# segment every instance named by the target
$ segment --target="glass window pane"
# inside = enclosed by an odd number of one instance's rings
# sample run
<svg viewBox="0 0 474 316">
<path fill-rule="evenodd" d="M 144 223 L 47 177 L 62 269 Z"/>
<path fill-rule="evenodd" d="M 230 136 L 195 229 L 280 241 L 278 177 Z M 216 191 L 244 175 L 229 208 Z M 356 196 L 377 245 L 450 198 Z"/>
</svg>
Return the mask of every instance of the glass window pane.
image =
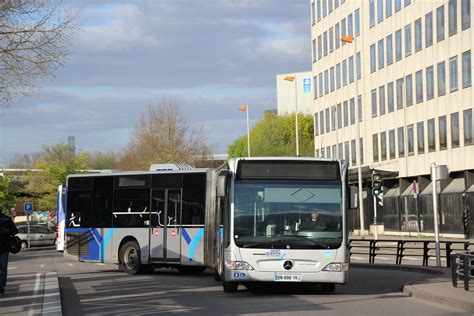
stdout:
<svg viewBox="0 0 474 316">
<path fill-rule="evenodd" d="M 317 0 L 317 20 L 320 21 L 321 19 L 321 12 L 322 14 L 321 10 L 322 12 L 321 7 L 321 0 Z"/>
<path fill-rule="evenodd" d="M 339 89 L 341 86 L 341 69 L 340 64 L 339 62 L 336 66 L 336 89 Z"/>
<path fill-rule="evenodd" d="M 332 13 L 333 9 L 333 0 L 328 0 L 328 14 L 331 13 Z"/>
<path fill-rule="evenodd" d="M 470 87 L 471 85 L 471 50 L 464 52 L 462 56 L 462 72 L 463 88 Z"/>
<path fill-rule="evenodd" d="M 439 132 L 439 138 L 440 150 L 444 150 L 447 149 L 447 127 L 446 116 L 440 116 L 438 120 L 439 126 L 438 124 Z"/>
<path fill-rule="evenodd" d="M 457 0 L 450 0 L 448 6 L 448 15 L 449 21 L 448 19 L 449 27 L 449 36 L 451 36 L 457 33 Z"/>
<path fill-rule="evenodd" d="M 375 72 L 376 70 L 376 51 L 375 44 L 372 44 L 370 47 L 370 65 L 371 73 Z"/>
<path fill-rule="evenodd" d="M 337 116 L 336 110 L 336 106 L 332 106 L 331 109 L 331 129 L 332 131 L 336 130 L 336 114 Z"/>
<path fill-rule="evenodd" d="M 437 41 L 439 42 L 445 39 L 445 25 L 444 10 L 444 6 L 441 6 L 437 8 L 436 13 L 437 17 L 436 19 L 437 37 Z"/>
<path fill-rule="evenodd" d="M 354 37 L 353 30 L 353 15 L 351 14 L 350 13 L 347 19 L 348 33 L 347 35 L 352 37 L 353 35 Z"/>
<path fill-rule="evenodd" d="M 438 78 L 437 82 L 438 86 L 438 96 L 440 96 L 445 95 L 446 91 L 446 82 L 445 65 L 445 61 L 438 63 L 437 68 L 437 74 Z"/>
<path fill-rule="evenodd" d="M 343 103 L 343 107 L 344 127 L 347 127 L 349 124 L 349 114 L 348 101 L 344 101 Z"/>
<path fill-rule="evenodd" d="M 378 134 L 373 134 L 373 140 L 372 138 L 373 146 L 373 162 L 378 162 L 379 160 L 378 143 Z"/>
<path fill-rule="evenodd" d="M 357 76 L 357 80 L 361 79 L 361 55 L 359 51 L 356 55 L 356 66 Z"/>
<path fill-rule="evenodd" d="M 406 87 L 406 98 L 405 96 L 406 102 L 406 106 L 408 107 L 413 105 L 413 90 L 412 79 L 412 75 L 410 74 L 405 77 Z"/>
<path fill-rule="evenodd" d="M 320 114 L 320 133 L 321 135 L 325 133 L 324 122 L 324 112 L 325 111 L 321 110 L 319 116 Z"/>
<path fill-rule="evenodd" d="M 330 90 L 332 93 L 335 89 L 335 80 L 334 67 L 331 67 L 330 70 Z"/>
<path fill-rule="evenodd" d="M 430 119 L 429 121 L 428 119 L 428 148 L 429 152 L 434 152 L 436 149 L 435 129 L 435 123 L 434 119 Z"/>
<path fill-rule="evenodd" d="M 321 72 L 319 75 L 319 96 L 322 97 L 323 95 L 323 75 Z"/>
<path fill-rule="evenodd" d="M 402 59 L 402 34 L 401 30 L 397 30 L 395 34 L 395 38 L 396 54 L 396 61 L 398 61 Z"/>
<path fill-rule="evenodd" d="M 350 151 L 349 142 L 345 142 L 344 145 L 344 158 L 349 164 L 350 160 L 349 160 L 350 158 Z"/>
<path fill-rule="evenodd" d="M 383 6 L 383 0 L 378 0 L 377 3 L 377 22 L 379 23 L 383 21 L 383 11 L 384 13 Z"/>
<path fill-rule="evenodd" d="M 459 134 L 460 130 L 459 129 L 459 113 L 457 112 L 451 114 L 451 147 L 459 147 L 460 143 L 460 139 Z"/>
<path fill-rule="evenodd" d="M 341 24 L 341 37 L 346 36 L 347 36 L 346 25 L 346 19 L 344 19 L 346 18 L 342 19 Z M 345 42 L 342 42 L 342 45 L 345 45 Z"/>
<path fill-rule="evenodd" d="M 355 34 L 356 36 L 360 35 L 360 12 L 358 8 L 355 12 Z"/>
<path fill-rule="evenodd" d="M 461 16 L 462 30 L 464 30 L 470 28 L 471 24 L 471 0 L 462 0 L 461 7 Z"/>
<path fill-rule="evenodd" d="M 464 145 L 472 145 L 473 143 L 473 126 L 472 113 L 472 109 L 468 109 L 470 110 L 465 110 L 463 113 L 464 136 Z"/>
<path fill-rule="evenodd" d="M 423 102 L 423 77 L 422 70 L 418 70 L 415 75 L 416 85 L 416 102 L 419 103 Z"/>
<path fill-rule="evenodd" d="M 330 52 L 334 51 L 334 31 L 332 27 L 329 30 L 329 50 Z"/>
<path fill-rule="evenodd" d="M 394 86 L 393 82 L 389 82 L 387 86 L 387 95 L 388 111 L 389 113 L 394 111 Z"/>
<path fill-rule="evenodd" d="M 330 131 L 330 115 L 329 108 L 328 108 L 326 109 L 325 110 L 325 115 L 326 129 L 326 133 L 329 133 Z"/>
<path fill-rule="evenodd" d="M 317 76 L 314 76 L 313 79 L 313 89 L 314 99 L 317 99 Z"/>
<path fill-rule="evenodd" d="M 392 14 L 392 0 L 386 0 L 386 18 L 390 17 Z"/>
<path fill-rule="evenodd" d="M 384 60 L 385 56 L 384 51 L 384 41 L 383 39 L 378 41 L 378 69 L 380 69 L 384 68 Z"/>
<path fill-rule="evenodd" d="M 353 56 L 350 56 L 349 59 L 349 81 L 350 83 L 354 82 L 354 60 Z"/>
<path fill-rule="evenodd" d="M 405 7 L 409 5 L 410 3 L 411 5 L 411 0 L 404 0 L 404 5 Z"/>
<path fill-rule="evenodd" d="M 387 159 L 387 141 L 386 132 L 382 132 L 380 133 L 381 151 L 381 160 L 384 161 Z"/>
<path fill-rule="evenodd" d="M 374 0 L 370 0 L 369 5 L 369 23 L 370 27 L 373 27 L 375 24 L 375 5 Z"/>
<path fill-rule="evenodd" d="M 410 24 L 406 26 L 405 27 L 405 56 L 407 56 L 411 55 L 411 26 Z"/>
<path fill-rule="evenodd" d="M 328 71 L 327 69 L 324 73 L 324 93 L 327 94 L 329 93 L 329 78 Z"/>
<path fill-rule="evenodd" d="M 379 115 L 383 115 L 386 113 L 385 104 L 385 86 L 380 86 L 379 89 Z"/>
<path fill-rule="evenodd" d="M 322 37 L 320 34 L 318 37 L 318 43 L 317 47 L 318 51 L 318 60 L 322 59 L 323 55 L 322 57 Z"/>
<path fill-rule="evenodd" d="M 362 98 L 360 94 L 358 97 L 358 118 L 359 122 L 362 122 L 363 120 L 363 109 Z"/>
<path fill-rule="evenodd" d="M 396 154 L 395 137 L 395 130 L 393 129 L 389 131 L 389 159 L 394 159 L 396 158 Z"/>
<path fill-rule="evenodd" d="M 393 62 L 393 47 L 392 34 L 391 34 L 387 36 L 386 40 L 387 66 L 392 64 Z"/>
<path fill-rule="evenodd" d="M 340 102 L 338 105 L 337 103 L 337 123 L 338 129 L 342 128 L 343 127 L 342 122 L 342 107 Z"/>
<path fill-rule="evenodd" d="M 315 123 L 314 130 L 315 136 L 318 136 L 319 134 L 319 118 L 318 113 L 314 113 L 314 125 Z"/>
<path fill-rule="evenodd" d="M 203 225 L 204 223 L 205 206 L 206 206 L 205 200 L 206 192 L 206 173 L 187 173 L 183 175 L 183 190 L 182 211 L 181 224 L 186 225 Z"/>
<path fill-rule="evenodd" d="M 405 142 L 404 135 L 404 129 L 405 128 L 402 127 L 398 128 L 398 156 L 400 157 L 404 157 L 405 155 L 405 148 L 404 146 Z"/>
<path fill-rule="evenodd" d="M 429 100 L 433 98 L 434 96 L 434 70 L 433 66 L 429 66 L 431 67 L 426 68 L 426 88 L 427 100 Z"/>
<path fill-rule="evenodd" d="M 403 78 L 401 78 L 396 81 L 396 86 L 397 104 L 397 109 L 403 109 Z"/>
<path fill-rule="evenodd" d="M 453 56 L 455 57 L 450 58 L 449 63 L 450 67 L 449 71 L 450 83 L 450 92 L 453 92 L 457 90 L 458 88 L 458 79 L 457 60 L 457 56 Z"/>
<path fill-rule="evenodd" d="M 327 32 L 326 30 L 323 34 L 323 50 L 324 56 L 327 56 L 328 54 L 328 39 Z"/>
<path fill-rule="evenodd" d="M 371 97 L 372 117 L 376 117 L 377 115 L 377 90 L 375 89 L 374 88 L 371 92 Z"/>
<path fill-rule="evenodd" d="M 338 159 L 342 159 L 344 158 L 343 155 L 343 145 L 344 144 L 340 143 L 338 145 L 338 155 L 339 153 Z"/>
<path fill-rule="evenodd" d="M 401 0 L 395 0 L 395 6 L 394 4 L 395 8 L 395 12 L 397 12 L 401 10 Z"/>
<path fill-rule="evenodd" d="M 341 39 L 340 33 L 339 24 L 338 22 L 335 26 L 335 47 L 337 50 L 340 46 L 340 37 Z"/>
<path fill-rule="evenodd" d="M 359 141 L 360 151 L 359 149 L 360 155 L 360 164 L 362 165 L 364 162 L 364 151 L 363 138 L 360 138 Z"/>
<path fill-rule="evenodd" d="M 357 164 L 356 157 L 357 150 L 356 149 L 356 140 L 351 140 L 351 163 L 353 166 Z"/>
<path fill-rule="evenodd" d="M 415 52 L 417 52 L 421 50 L 422 48 L 422 23 L 421 18 L 420 18 L 415 21 Z"/>
<path fill-rule="evenodd" d="M 417 140 L 418 154 L 422 154 L 425 152 L 424 133 L 424 122 L 421 122 L 417 123 Z"/>
<path fill-rule="evenodd" d="M 356 119 L 355 106 L 355 100 L 356 99 L 352 98 L 350 100 L 350 123 L 351 125 L 355 124 Z"/>
<path fill-rule="evenodd" d="M 425 46 L 428 47 L 432 45 L 433 41 L 433 16 L 432 12 L 430 12 L 425 15 Z"/>
<path fill-rule="evenodd" d="M 408 155 L 413 155 L 414 153 L 414 132 L 413 125 L 408 125 L 407 128 L 407 132 L 408 150 Z"/>
<path fill-rule="evenodd" d="M 322 9 L 323 13 L 323 17 L 326 17 L 327 15 L 327 0 L 323 0 L 323 11 Z"/>
<path fill-rule="evenodd" d="M 342 63 L 342 76 L 343 86 L 347 85 L 347 78 L 348 80 L 347 71 L 347 60 L 344 60 Z"/>
</svg>

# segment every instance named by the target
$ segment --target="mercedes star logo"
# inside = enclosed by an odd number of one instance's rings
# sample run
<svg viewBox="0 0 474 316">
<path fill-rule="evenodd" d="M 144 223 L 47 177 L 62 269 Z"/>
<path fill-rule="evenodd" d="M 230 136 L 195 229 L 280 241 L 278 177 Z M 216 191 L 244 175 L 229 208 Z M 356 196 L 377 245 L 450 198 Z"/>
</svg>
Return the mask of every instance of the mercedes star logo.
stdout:
<svg viewBox="0 0 474 316">
<path fill-rule="evenodd" d="M 288 270 L 292 269 L 293 265 L 294 264 L 290 261 L 285 261 L 283 265 L 284 269 Z"/>
</svg>

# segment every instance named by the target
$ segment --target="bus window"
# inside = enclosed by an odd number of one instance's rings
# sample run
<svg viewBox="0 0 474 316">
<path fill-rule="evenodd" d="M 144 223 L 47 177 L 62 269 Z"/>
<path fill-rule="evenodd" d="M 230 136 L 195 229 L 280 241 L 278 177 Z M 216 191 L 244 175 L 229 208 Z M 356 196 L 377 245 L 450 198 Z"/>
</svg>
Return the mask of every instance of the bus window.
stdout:
<svg viewBox="0 0 474 316">
<path fill-rule="evenodd" d="M 77 227 L 88 228 L 93 227 L 91 221 L 93 217 L 91 213 L 92 209 L 92 191 L 68 191 L 68 212 L 67 227 L 72 228 L 79 228 Z"/>
<path fill-rule="evenodd" d="M 152 175 L 152 188 L 155 189 L 178 189 L 182 187 L 183 175 L 181 174 L 156 174 Z"/>
<path fill-rule="evenodd" d="M 115 192 L 115 202 L 113 216 L 113 227 L 149 227 L 149 209 L 150 189 L 117 189 Z"/>
<path fill-rule="evenodd" d="M 182 225 L 203 225 L 204 223 L 205 198 L 206 194 L 206 174 L 202 173 L 192 173 L 188 174 L 183 174 L 183 189 L 182 212 Z"/>
<path fill-rule="evenodd" d="M 113 177 L 96 177 L 94 180 L 94 186 L 93 221 L 93 227 L 102 228 L 108 228 L 112 227 L 112 220 L 113 184 Z"/>
</svg>

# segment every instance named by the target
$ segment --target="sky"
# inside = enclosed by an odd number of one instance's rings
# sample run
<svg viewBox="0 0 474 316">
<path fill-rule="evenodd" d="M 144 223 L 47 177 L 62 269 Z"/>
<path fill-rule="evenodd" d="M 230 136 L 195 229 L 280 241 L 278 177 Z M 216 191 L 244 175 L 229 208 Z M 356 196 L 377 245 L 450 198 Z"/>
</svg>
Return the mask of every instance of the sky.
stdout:
<svg viewBox="0 0 474 316">
<path fill-rule="evenodd" d="M 249 105 L 250 123 L 254 124 L 262 118 L 264 110 L 276 108 L 276 74 L 311 70 L 310 29 L 309 1 L 303 0 L 103 0 L 64 0 L 64 6 L 79 13 L 81 29 L 75 36 L 64 66 L 55 72 L 55 78 L 39 81 L 40 90 L 37 97 L 16 102 L 0 116 L 0 166 L 7 166 L 17 154 L 40 152 L 44 144 L 67 143 L 68 136 L 75 136 L 77 150 L 91 152 L 112 150 L 118 153 L 126 146 L 140 114 L 150 105 L 171 101 L 178 103 L 189 124 L 196 127 L 203 126 L 208 143 L 212 145 L 216 154 L 226 153 L 228 145 L 238 137 L 246 134 L 246 115 L 236 109 L 242 105 Z"/>
</svg>

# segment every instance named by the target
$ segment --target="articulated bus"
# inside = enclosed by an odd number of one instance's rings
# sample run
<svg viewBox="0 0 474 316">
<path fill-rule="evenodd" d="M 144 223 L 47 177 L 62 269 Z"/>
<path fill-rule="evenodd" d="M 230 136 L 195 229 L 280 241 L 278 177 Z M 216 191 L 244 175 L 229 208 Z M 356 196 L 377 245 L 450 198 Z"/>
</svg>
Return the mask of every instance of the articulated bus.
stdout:
<svg viewBox="0 0 474 316">
<path fill-rule="evenodd" d="M 58 188 L 57 198 L 56 223 L 56 251 L 64 251 L 65 229 L 66 204 L 65 206 L 66 200 L 66 185 L 59 185 Z"/>
<path fill-rule="evenodd" d="M 336 284 L 347 283 L 349 257 L 346 218 L 347 211 L 356 190 L 349 190 L 347 179 L 347 164 L 343 161 L 309 158 L 274 157 L 270 158 L 244 158 L 230 159 L 224 169 L 198 169 L 175 167 L 160 168 L 145 172 L 122 172 L 110 174 L 69 175 L 67 184 L 65 256 L 76 260 L 115 263 L 125 272 L 131 274 L 153 270 L 158 267 L 173 267 L 183 272 L 202 272 L 206 267 L 214 269 L 216 279 L 222 280 L 224 292 L 236 292 L 239 284 L 250 285 L 255 282 L 297 282 L 320 283 L 325 291 L 333 291 Z"/>
</svg>

